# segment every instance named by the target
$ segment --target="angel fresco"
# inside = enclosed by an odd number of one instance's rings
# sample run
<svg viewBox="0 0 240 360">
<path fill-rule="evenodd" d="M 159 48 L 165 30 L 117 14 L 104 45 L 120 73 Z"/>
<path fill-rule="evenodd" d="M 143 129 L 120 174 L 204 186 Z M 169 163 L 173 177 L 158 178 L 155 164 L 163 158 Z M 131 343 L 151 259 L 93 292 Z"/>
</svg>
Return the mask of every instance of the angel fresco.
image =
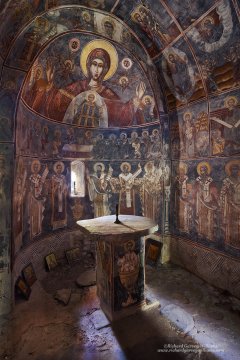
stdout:
<svg viewBox="0 0 240 360">
<path fill-rule="evenodd" d="M 122 126 L 129 126 L 133 124 L 144 124 L 144 116 L 141 109 L 142 99 L 146 90 L 146 84 L 141 80 L 136 87 L 135 95 L 126 102 L 123 102 L 117 93 L 103 83 L 112 77 L 118 69 L 118 54 L 114 46 L 106 40 L 97 39 L 89 42 L 83 48 L 80 58 L 80 63 L 85 79 L 76 81 L 62 88 L 56 87 L 54 80 L 54 74 L 55 70 L 53 64 L 48 60 L 46 64 L 46 79 L 40 90 L 38 86 L 34 94 L 28 89 L 25 90 L 24 99 L 29 106 L 34 110 L 49 118 L 62 122 L 70 122 L 82 126 L 99 127 Z M 86 114 L 90 114 L 88 119 Z"/>
</svg>

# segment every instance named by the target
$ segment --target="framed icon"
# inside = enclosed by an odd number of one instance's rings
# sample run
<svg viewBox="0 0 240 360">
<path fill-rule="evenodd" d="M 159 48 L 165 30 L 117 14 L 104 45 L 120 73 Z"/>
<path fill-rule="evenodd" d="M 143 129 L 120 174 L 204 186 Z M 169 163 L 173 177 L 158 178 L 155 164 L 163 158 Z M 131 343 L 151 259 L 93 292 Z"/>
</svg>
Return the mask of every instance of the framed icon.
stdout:
<svg viewBox="0 0 240 360">
<path fill-rule="evenodd" d="M 46 257 L 45 255 L 45 259 L 47 266 L 48 270 L 50 271 L 57 267 L 58 265 L 56 257 L 54 253 L 52 253 L 48 254 Z"/>
<path fill-rule="evenodd" d="M 152 239 L 147 239 L 146 244 L 145 254 L 145 258 L 146 264 L 153 266 L 156 266 L 158 262 L 161 255 L 161 252 L 163 244 L 160 242 L 156 240 Z"/>
<path fill-rule="evenodd" d="M 18 294 L 21 294 L 27 301 L 29 298 L 31 293 L 31 289 L 30 287 L 21 276 L 19 276 L 16 282 L 15 287 Z"/>
<path fill-rule="evenodd" d="M 37 279 L 32 263 L 28 264 L 22 271 L 22 275 L 25 281 L 30 287 L 34 284 Z"/>
</svg>

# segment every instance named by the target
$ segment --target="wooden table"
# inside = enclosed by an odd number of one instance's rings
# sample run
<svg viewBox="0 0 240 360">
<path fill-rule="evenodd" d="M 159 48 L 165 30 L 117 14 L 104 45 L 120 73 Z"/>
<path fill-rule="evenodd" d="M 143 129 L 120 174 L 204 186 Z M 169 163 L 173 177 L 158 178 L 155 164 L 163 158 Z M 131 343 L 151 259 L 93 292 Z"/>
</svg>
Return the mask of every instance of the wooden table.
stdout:
<svg viewBox="0 0 240 360">
<path fill-rule="evenodd" d="M 114 223 L 116 219 L 115 215 L 105 216 L 88 220 L 76 221 L 82 232 L 91 236 L 92 239 L 96 241 L 97 251 L 97 292 L 100 299 L 100 304 L 103 311 L 111 321 L 133 313 L 145 304 L 144 290 L 145 280 L 145 247 L 144 236 L 157 231 L 159 226 L 150 219 L 145 217 L 129 215 L 119 215 L 120 224 Z"/>
</svg>

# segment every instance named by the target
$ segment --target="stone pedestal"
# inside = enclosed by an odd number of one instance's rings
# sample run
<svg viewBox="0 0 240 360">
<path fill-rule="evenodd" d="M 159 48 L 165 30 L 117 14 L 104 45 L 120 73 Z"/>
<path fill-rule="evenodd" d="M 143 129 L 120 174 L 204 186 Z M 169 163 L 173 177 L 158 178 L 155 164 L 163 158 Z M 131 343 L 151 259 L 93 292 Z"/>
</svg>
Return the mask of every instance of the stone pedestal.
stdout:
<svg viewBox="0 0 240 360">
<path fill-rule="evenodd" d="M 158 230 L 158 227 L 152 220 L 144 217 L 127 215 L 119 215 L 120 224 L 113 223 L 117 217 L 113 216 L 106 216 L 77 222 L 83 232 L 90 235 L 92 239 L 97 242 L 97 290 L 102 309 L 111 321 L 131 314 L 145 305 L 144 291 L 145 277 L 144 258 L 145 246 L 143 237 Z"/>
</svg>

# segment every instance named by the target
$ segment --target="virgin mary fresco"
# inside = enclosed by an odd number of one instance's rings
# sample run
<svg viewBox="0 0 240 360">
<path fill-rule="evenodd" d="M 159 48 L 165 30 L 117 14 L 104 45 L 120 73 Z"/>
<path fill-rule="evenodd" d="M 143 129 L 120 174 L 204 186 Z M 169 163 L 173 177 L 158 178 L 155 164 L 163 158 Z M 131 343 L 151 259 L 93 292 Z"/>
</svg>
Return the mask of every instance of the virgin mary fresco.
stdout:
<svg viewBox="0 0 240 360">
<path fill-rule="evenodd" d="M 100 127 L 123 126 L 142 124 L 145 122 L 142 107 L 142 99 L 146 89 L 145 83 L 141 81 L 136 88 L 134 96 L 125 102 L 111 89 L 103 83 L 112 77 L 118 69 L 118 55 L 115 47 L 106 40 L 97 39 L 89 42 L 83 48 L 80 58 L 81 69 L 86 79 L 76 81 L 63 88 L 57 88 L 54 83 L 54 68 L 48 61 L 46 67 L 46 75 L 47 79 L 45 85 L 41 81 L 41 86 L 36 88 L 35 84 L 33 84 L 34 91 L 30 97 L 28 92 L 24 97 L 25 102 L 34 110 L 49 118 L 62 122 L 70 123 L 81 126 Z"/>
</svg>

